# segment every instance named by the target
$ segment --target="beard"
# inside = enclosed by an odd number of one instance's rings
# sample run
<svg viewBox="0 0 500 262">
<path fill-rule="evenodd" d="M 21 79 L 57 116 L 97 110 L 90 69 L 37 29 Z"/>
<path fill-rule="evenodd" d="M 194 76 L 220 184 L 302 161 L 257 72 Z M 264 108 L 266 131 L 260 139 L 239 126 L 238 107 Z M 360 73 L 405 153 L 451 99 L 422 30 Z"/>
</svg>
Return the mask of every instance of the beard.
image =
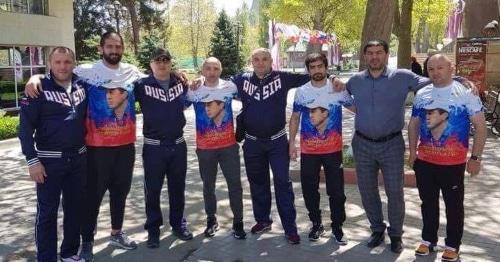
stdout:
<svg viewBox="0 0 500 262">
<path fill-rule="evenodd" d="M 121 61 L 122 57 L 122 55 L 117 53 L 111 53 L 109 54 L 103 53 L 103 59 L 107 62 L 112 65 L 116 65 L 117 64 Z"/>
<path fill-rule="evenodd" d="M 321 81 L 325 79 L 326 78 L 326 74 L 321 73 L 317 73 L 313 75 L 312 76 L 312 80 L 317 81 Z"/>
<path fill-rule="evenodd" d="M 375 64 L 377 65 L 373 66 L 372 64 L 372 61 L 369 61 L 368 64 L 368 68 L 373 71 L 377 71 L 383 69 L 385 65 L 385 64 L 380 62 L 380 61 L 377 60 Z"/>
</svg>

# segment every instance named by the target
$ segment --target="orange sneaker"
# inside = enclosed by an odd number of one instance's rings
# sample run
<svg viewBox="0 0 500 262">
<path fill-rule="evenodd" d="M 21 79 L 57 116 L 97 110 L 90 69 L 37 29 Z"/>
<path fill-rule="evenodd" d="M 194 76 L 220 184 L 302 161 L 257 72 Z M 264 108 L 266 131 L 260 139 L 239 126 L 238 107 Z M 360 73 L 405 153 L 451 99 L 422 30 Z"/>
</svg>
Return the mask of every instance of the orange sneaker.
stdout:
<svg viewBox="0 0 500 262">
<path fill-rule="evenodd" d="M 420 256 L 425 256 L 429 255 L 430 251 L 430 250 L 429 246 L 423 243 L 421 243 L 415 251 L 415 255 Z"/>
<path fill-rule="evenodd" d="M 442 255 L 441 259 L 444 261 L 458 261 L 459 258 L 459 254 L 456 249 L 447 247 Z"/>
</svg>

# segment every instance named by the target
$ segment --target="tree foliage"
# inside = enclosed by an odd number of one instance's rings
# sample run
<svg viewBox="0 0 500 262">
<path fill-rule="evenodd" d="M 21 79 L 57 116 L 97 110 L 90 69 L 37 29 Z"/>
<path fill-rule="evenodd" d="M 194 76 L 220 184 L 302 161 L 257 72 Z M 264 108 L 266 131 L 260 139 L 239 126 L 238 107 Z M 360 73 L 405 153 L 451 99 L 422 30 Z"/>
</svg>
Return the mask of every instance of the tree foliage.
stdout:
<svg viewBox="0 0 500 262">
<path fill-rule="evenodd" d="M 93 40 L 101 35 L 103 31 L 112 29 L 112 27 L 105 15 L 102 5 L 102 1 L 94 0 L 75 0 L 73 4 L 74 13 L 75 39 L 75 51 L 78 62 L 83 60 L 90 61 L 100 58 L 97 52 L 97 46 Z"/>
<path fill-rule="evenodd" d="M 152 30 L 156 26 L 161 26 L 163 23 L 165 9 L 160 6 L 160 4 L 164 3 L 164 0 L 119 0 L 123 6 L 127 7 L 132 31 L 132 38 L 131 38 L 133 49 L 135 54 L 137 54 L 140 41 L 140 32 L 142 28 L 148 31 Z"/>
<path fill-rule="evenodd" d="M 448 0 L 414 0 L 413 13 L 413 22 L 412 35 L 415 40 L 415 48 L 416 52 L 426 52 L 430 48 L 436 48 L 436 44 L 441 42 L 443 37 L 444 37 L 447 24 L 447 20 L 452 6 Z"/>
<path fill-rule="evenodd" d="M 209 56 L 213 56 L 218 58 L 221 62 L 223 70 L 221 77 L 224 78 L 235 74 L 241 70 L 243 63 L 243 58 L 240 53 L 238 49 L 237 38 L 235 33 L 235 29 L 237 29 L 227 16 L 225 11 L 221 11 L 218 19 L 215 26 L 210 43 L 210 47 Z"/>
<path fill-rule="evenodd" d="M 271 3 L 268 10 L 271 16 L 280 22 L 289 23 L 294 24 L 302 28 L 319 30 L 327 32 L 333 32 L 337 34 L 344 48 L 358 47 L 362 28 L 362 23 L 364 16 L 366 0 L 352 0 L 348 1 L 342 0 L 276 0 Z"/>
<path fill-rule="evenodd" d="M 246 3 L 243 3 L 241 8 L 237 9 L 235 17 L 233 19 L 235 24 L 235 28 L 239 28 L 239 31 L 236 31 L 236 39 L 239 40 L 239 48 L 243 63 L 243 65 L 247 62 L 252 51 L 260 46 L 258 42 L 254 40 L 258 38 L 258 26 L 252 26 L 250 22 L 252 18 L 252 15 Z"/>
<path fill-rule="evenodd" d="M 175 49 L 176 56 L 180 57 L 191 56 L 193 63 L 194 68 L 198 68 L 198 58 L 201 56 L 205 56 L 208 52 L 211 34 L 217 17 L 216 10 L 213 1 L 207 0 L 177 0 L 171 9 L 171 18 L 170 23 L 172 27 L 172 34 L 169 46 Z"/>
<path fill-rule="evenodd" d="M 268 41 L 268 36 L 269 32 L 268 27 L 268 23 L 270 19 L 270 13 L 268 9 L 269 9 L 271 2 L 271 0 L 261 0 L 260 2 L 258 20 L 258 33 L 259 37 L 258 42 L 260 47 L 265 47 L 267 48 L 269 44 Z"/>
<path fill-rule="evenodd" d="M 151 71 L 150 64 L 150 56 L 153 51 L 159 46 L 158 44 L 160 43 L 160 39 L 157 33 L 153 32 L 151 32 L 151 33 L 145 36 L 143 36 L 139 49 L 137 57 L 138 63 L 139 61 L 139 66 L 147 71 Z"/>
</svg>

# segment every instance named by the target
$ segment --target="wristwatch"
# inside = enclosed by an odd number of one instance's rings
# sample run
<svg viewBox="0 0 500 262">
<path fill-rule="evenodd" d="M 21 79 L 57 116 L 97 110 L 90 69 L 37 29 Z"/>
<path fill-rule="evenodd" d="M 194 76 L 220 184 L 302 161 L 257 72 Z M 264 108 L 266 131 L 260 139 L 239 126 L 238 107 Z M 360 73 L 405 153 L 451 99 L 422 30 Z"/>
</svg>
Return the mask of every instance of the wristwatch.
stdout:
<svg viewBox="0 0 500 262">
<path fill-rule="evenodd" d="M 481 159 L 481 156 L 473 155 L 471 155 L 470 159 L 473 160 L 477 161 L 481 161 L 482 157 Z"/>
</svg>

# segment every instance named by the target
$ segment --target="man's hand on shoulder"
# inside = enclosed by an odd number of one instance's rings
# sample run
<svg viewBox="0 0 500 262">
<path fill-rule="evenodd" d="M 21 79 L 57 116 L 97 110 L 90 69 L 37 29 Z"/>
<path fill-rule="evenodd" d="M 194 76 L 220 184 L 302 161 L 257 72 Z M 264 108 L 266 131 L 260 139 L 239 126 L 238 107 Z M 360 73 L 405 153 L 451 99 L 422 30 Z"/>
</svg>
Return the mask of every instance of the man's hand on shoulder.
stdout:
<svg viewBox="0 0 500 262">
<path fill-rule="evenodd" d="M 40 93 L 40 91 L 43 91 L 41 81 L 44 77 L 44 75 L 38 74 L 31 76 L 28 82 L 26 83 L 24 93 L 27 96 L 31 98 L 37 98 Z"/>
<path fill-rule="evenodd" d="M 346 84 L 337 77 L 333 76 L 330 76 L 330 81 L 332 81 L 332 85 L 333 85 L 335 93 L 336 92 L 341 92 L 345 90 L 346 88 Z"/>
</svg>

